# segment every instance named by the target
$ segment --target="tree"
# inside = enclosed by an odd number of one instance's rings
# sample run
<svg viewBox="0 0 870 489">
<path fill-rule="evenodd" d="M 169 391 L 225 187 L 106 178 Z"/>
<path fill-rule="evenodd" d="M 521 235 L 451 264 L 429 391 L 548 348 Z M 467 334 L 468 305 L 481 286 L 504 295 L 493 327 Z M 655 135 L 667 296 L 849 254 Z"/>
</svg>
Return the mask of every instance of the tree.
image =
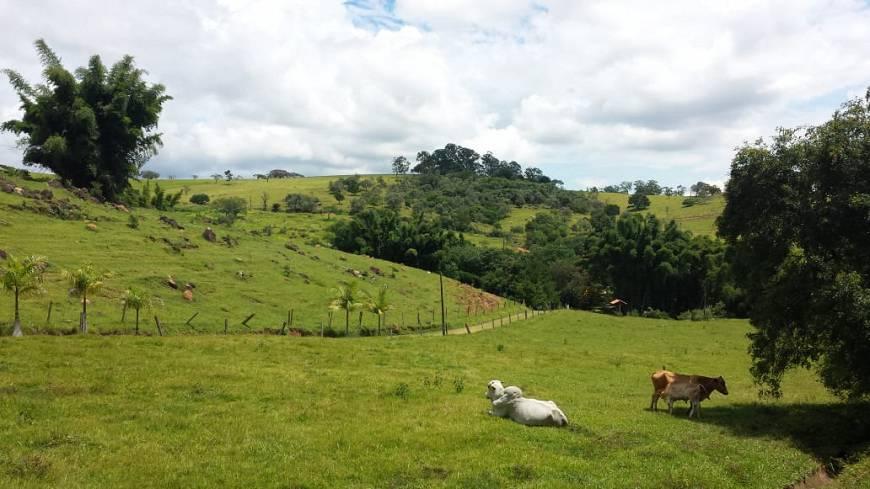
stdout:
<svg viewBox="0 0 870 489">
<path fill-rule="evenodd" d="M 244 199 L 240 197 L 223 197 L 212 202 L 212 207 L 220 213 L 223 214 L 222 222 L 232 225 L 239 215 L 244 214 L 246 210 L 246 203 Z"/>
<path fill-rule="evenodd" d="M 403 156 L 396 156 L 392 161 L 392 167 L 393 173 L 397 176 L 402 175 L 408 173 L 410 166 L 410 162 Z"/>
<path fill-rule="evenodd" d="M 715 185 L 708 184 L 702 181 L 700 181 L 695 184 L 690 186 L 690 190 L 698 197 L 702 198 L 706 198 L 721 193 L 721 189 Z"/>
<path fill-rule="evenodd" d="M 2 285 L 4 289 L 12 292 L 14 296 L 14 320 L 13 337 L 23 336 L 21 325 L 19 307 L 19 300 L 21 295 L 31 292 L 38 292 L 42 289 L 43 278 L 46 262 L 44 258 L 36 256 L 27 257 L 23 259 L 19 259 L 10 255 L 6 260 L 5 266 L 0 271 L 0 277 L 2 277 Z"/>
<path fill-rule="evenodd" d="M 826 122 L 818 126 L 798 129 L 780 129 L 770 144 L 762 140 L 740 147 L 732 160 L 730 178 L 725 188 L 726 206 L 718 222 L 720 235 L 733 247 L 735 277 L 746 290 L 751 322 L 755 329 L 751 336 L 752 374 L 764 393 L 779 396 L 783 374 L 792 367 L 813 367 L 826 387 L 840 396 L 856 398 L 870 396 L 870 238 L 870 126 L 870 88 L 864 98 L 848 101 Z"/>
<path fill-rule="evenodd" d="M 135 334 L 139 335 L 139 322 L 140 310 L 144 308 L 147 310 L 152 307 L 151 299 L 141 290 L 135 288 L 131 288 L 126 291 L 123 299 L 125 308 L 135 310 Z"/>
<path fill-rule="evenodd" d="M 87 334 L 88 330 L 87 313 L 88 295 L 94 293 L 101 288 L 103 284 L 102 280 L 105 275 L 95 270 L 90 264 L 83 267 L 72 271 L 63 270 L 63 276 L 68 280 L 70 287 L 70 294 L 77 297 L 81 297 L 82 306 L 82 310 L 80 318 L 80 333 Z"/>
<path fill-rule="evenodd" d="M 358 309 L 362 305 L 358 300 L 358 295 L 357 282 L 344 282 L 334 290 L 334 297 L 331 303 L 330 308 L 334 310 L 344 310 L 346 314 L 346 323 L 345 336 L 349 336 L 349 321 L 350 311 Z"/>
<path fill-rule="evenodd" d="M 387 294 L 388 290 L 387 285 L 382 285 L 374 295 L 366 293 L 367 303 L 366 301 L 366 306 L 369 311 L 377 315 L 378 319 L 378 324 L 377 335 L 380 336 L 382 322 L 385 327 L 386 325 L 386 314 L 388 310 L 392 309 L 392 305 L 389 301 Z"/>
<path fill-rule="evenodd" d="M 149 170 L 145 170 L 140 173 L 140 177 L 147 180 L 155 179 L 159 179 L 160 178 L 160 174 L 154 171 Z"/>
<path fill-rule="evenodd" d="M 211 179 L 212 177 L 215 183 L 216 183 L 223 178 L 223 175 L 219 173 L 215 173 L 211 175 Z"/>
<path fill-rule="evenodd" d="M 646 194 L 637 191 L 630 196 L 628 202 L 631 207 L 636 210 L 642 210 L 648 208 L 650 204 L 650 200 Z"/>
<path fill-rule="evenodd" d="M 262 205 L 262 210 L 267 212 L 268 208 L 268 193 L 264 191 L 261 195 L 260 198 Z"/>
<path fill-rule="evenodd" d="M 232 181 L 234 177 L 233 173 L 229 170 L 225 170 L 223 174 L 224 177 L 227 182 Z"/>
<path fill-rule="evenodd" d="M 0 130 L 16 134 L 24 148 L 23 164 L 44 166 L 72 185 L 90 189 L 93 194 L 114 201 L 129 187 L 129 180 L 137 176 L 148 159 L 156 154 L 162 143 L 161 134 L 155 132 L 163 104 L 171 99 L 160 84 L 149 85 L 143 78 L 145 71 L 136 67 L 132 56 L 125 56 L 110 68 L 105 67 L 98 55 L 91 56 L 87 67 L 78 68 L 73 74 L 61 65 L 61 58 L 40 38 L 35 44 L 42 66 L 45 83 L 32 86 L 18 73 L 12 70 L 3 70 L 20 99 L 23 117 L 3 122 Z"/>
<path fill-rule="evenodd" d="M 284 198 L 288 212 L 294 212 L 313 213 L 319 208 L 320 202 L 318 198 L 313 196 L 302 194 L 291 193 Z"/>
</svg>

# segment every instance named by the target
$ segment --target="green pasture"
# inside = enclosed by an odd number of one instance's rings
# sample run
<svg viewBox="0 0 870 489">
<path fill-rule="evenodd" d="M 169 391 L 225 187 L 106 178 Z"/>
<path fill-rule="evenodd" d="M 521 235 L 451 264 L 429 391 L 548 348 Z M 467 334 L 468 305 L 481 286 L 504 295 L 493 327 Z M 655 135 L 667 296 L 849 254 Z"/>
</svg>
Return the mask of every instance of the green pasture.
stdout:
<svg viewBox="0 0 870 489">
<path fill-rule="evenodd" d="M 565 310 L 472 335 L 328 339 L 251 335 L 146 337 L 116 336 L 0 338 L 0 488 L 157 487 L 168 488 L 254 487 L 287 488 L 375 487 L 718 488 L 784 488 L 866 438 L 869 409 L 866 404 L 845 404 L 831 398 L 809 373 L 800 370 L 786 377 L 783 399 L 759 401 L 749 375 L 745 321 L 684 322 L 615 317 Z M 683 403 L 674 414 L 647 411 L 651 390 L 649 373 L 665 364 L 676 371 L 725 376 L 731 395 L 716 394 L 702 404 L 700 420 L 687 420 Z M 528 397 L 555 400 L 572 423 L 568 428 L 531 428 L 486 415 L 485 383 L 494 377 L 523 388 Z M 859 475 L 841 480 L 840 488 L 867 487 Z"/>
<path fill-rule="evenodd" d="M 682 230 L 694 232 L 694 234 L 716 236 L 716 227 L 715 220 L 723 211 L 725 204 L 724 196 L 720 194 L 702 203 L 687 207 L 681 204 L 686 197 L 657 195 L 649 196 L 650 202 L 650 207 L 641 213 L 652 213 L 665 222 L 673 219 Z M 620 193 L 598 193 L 598 200 L 605 203 L 618 205 L 622 211 L 628 210 L 628 194 Z"/>
<path fill-rule="evenodd" d="M 319 334 L 321 323 L 328 327 L 332 289 L 342 281 L 357 281 L 361 290 L 373 292 L 385 284 L 395 308 L 387 313 L 387 325 L 408 329 L 416 328 L 418 311 L 422 327 L 441 325 L 439 275 L 411 267 L 366 257 L 339 252 L 328 247 L 326 229 L 336 216 L 252 211 L 232 226 L 208 224 L 208 208 L 190 205 L 166 213 L 151 209 L 132 209 L 132 214 L 140 217 L 139 229 L 128 228 L 129 214 L 106 205 L 89 203 L 70 196 L 66 191 L 51 188 L 56 199 L 68 198 L 87 214 L 87 219 L 63 220 L 14 207 L 22 204 L 35 205 L 33 200 L 0 191 L 0 249 L 16 256 L 43 255 L 49 260 L 44 294 L 23 297 L 21 303 L 25 334 L 37 331 L 69 331 L 77 326 L 81 300 L 71 297 L 59 271 L 90 263 L 108 274 L 98 295 L 89 299 L 89 322 L 95 332 L 130 332 L 134 327 L 134 314 L 128 312 L 123 323 L 122 295 L 131 285 L 145 290 L 153 300 L 154 310 L 142 311 L 140 328 L 149 333 L 156 333 L 154 314 L 171 334 L 223 331 L 225 319 L 230 333 L 265 329 L 280 329 L 293 309 L 293 326 Z M 444 279 L 447 322 L 453 326 L 503 316 L 520 306 Z M 0 330 L 10 329 L 13 316 L 13 295 L 4 293 L 0 297 Z M 50 188 L 45 180 L 29 181 L 16 181 L 25 188 L 40 190 Z M 344 332 L 345 315 L 337 310 L 332 321 L 332 328 Z M 218 236 L 218 243 L 207 242 L 201 234 L 210 225 Z M 159 221 L 160 216 L 171 217 L 186 229 L 177 230 Z M 193 302 L 181 298 L 184 284 L 193 283 Z M 364 313 L 364 328 L 374 328 L 377 322 L 375 315 Z M 351 314 L 351 333 L 358 333 L 359 311 Z M 466 305 L 484 296 L 490 308 Z M 178 284 L 179 290 L 166 285 L 170 275 Z M 222 241 L 225 236 L 238 241 L 231 246 Z M 246 327 L 240 323 L 251 314 L 255 314 Z M 86 229 L 89 223 L 96 224 L 96 231 Z M 190 327 L 184 323 L 196 313 Z M 241 187 L 255 182 L 238 182 Z"/>
</svg>

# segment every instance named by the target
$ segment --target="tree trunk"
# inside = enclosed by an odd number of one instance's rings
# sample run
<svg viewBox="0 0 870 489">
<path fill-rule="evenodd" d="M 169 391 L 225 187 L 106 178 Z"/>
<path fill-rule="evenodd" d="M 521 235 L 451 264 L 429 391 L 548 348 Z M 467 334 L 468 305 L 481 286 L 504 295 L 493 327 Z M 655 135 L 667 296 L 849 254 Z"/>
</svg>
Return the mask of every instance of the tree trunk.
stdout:
<svg viewBox="0 0 870 489">
<path fill-rule="evenodd" d="M 87 322 L 87 295 L 84 291 L 83 296 L 82 303 L 83 307 L 81 316 L 80 321 L 80 333 L 87 334 L 88 327 Z"/>
<path fill-rule="evenodd" d="M 349 335 L 349 314 L 350 310 L 348 307 L 346 310 L 346 323 L 345 336 L 348 337 Z"/>
<path fill-rule="evenodd" d="M 135 324 L 135 334 L 138 335 L 139 335 L 139 309 L 136 309 Z"/>
<path fill-rule="evenodd" d="M 12 336 L 15 337 L 19 337 L 23 336 L 23 333 L 21 327 L 19 307 L 19 290 L 16 288 L 14 292 L 15 301 L 14 320 L 14 326 Z"/>
<path fill-rule="evenodd" d="M 384 311 L 383 314 L 383 327 L 386 328 L 387 328 L 386 317 L 386 311 Z M 381 321 L 381 317 L 379 315 L 379 322 Z"/>
<path fill-rule="evenodd" d="M 377 336 L 380 336 L 381 334 L 381 317 L 379 313 L 378 315 L 377 332 Z"/>
</svg>

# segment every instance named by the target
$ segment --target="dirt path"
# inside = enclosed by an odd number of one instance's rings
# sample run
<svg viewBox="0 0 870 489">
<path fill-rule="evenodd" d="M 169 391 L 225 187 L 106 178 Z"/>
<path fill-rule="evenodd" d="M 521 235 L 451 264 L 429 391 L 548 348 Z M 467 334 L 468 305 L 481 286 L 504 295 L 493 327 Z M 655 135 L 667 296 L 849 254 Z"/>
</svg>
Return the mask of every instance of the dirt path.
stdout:
<svg viewBox="0 0 870 489">
<path fill-rule="evenodd" d="M 489 320 L 472 325 L 468 325 L 461 327 L 448 329 L 448 335 L 464 335 L 511 325 L 514 323 L 545 314 L 548 311 L 541 311 L 529 310 L 523 312 Z M 441 335 L 440 328 L 439 330 L 427 332 L 426 335 Z"/>
</svg>

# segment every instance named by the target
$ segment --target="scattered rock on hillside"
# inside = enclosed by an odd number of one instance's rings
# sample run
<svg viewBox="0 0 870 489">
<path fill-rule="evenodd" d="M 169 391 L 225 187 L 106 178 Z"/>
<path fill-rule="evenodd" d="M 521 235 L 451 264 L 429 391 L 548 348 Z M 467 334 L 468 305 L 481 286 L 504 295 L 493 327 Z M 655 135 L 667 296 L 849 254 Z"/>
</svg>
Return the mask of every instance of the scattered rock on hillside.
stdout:
<svg viewBox="0 0 870 489">
<path fill-rule="evenodd" d="M 185 289 L 189 289 L 191 290 L 196 288 L 195 284 L 191 282 L 187 282 L 186 284 L 185 282 Z"/>
<path fill-rule="evenodd" d="M 370 269 L 370 271 L 376 275 L 381 276 L 383 276 L 383 273 L 381 269 L 377 267 L 373 266 L 371 266 Z"/>
<path fill-rule="evenodd" d="M 210 242 L 215 242 L 217 239 L 216 233 L 209 227 L 208 227 L 202 232 L 202 237 L 206 240 Z"/>
<path fill-rule="evenodd" d="M 193 294 L 192 290 L 188 289 L 186 289 L 182 294 L 183 299 L 187 301 L 192 301 L 193 299 Z"/>
<path fill-rule="evenodd" d="M 0 191 L 2 191 L 6 193 L 13 193 L 15 188 L 15 186 L 11 184 L 4 182 L 0 182 Z"/>
<path fill-rule="evenodd" d="M 185 228 L 182 226 L 175 220 L 166 216 L 160 216 L 159 221 L 175 229 L 183 230 Z"/>
<path fill-rule="evenodd" d="M 90 231 L 97 231 L 98 228 L 96 224 L 94 223 L 88 223 L 86 226 L 86 228 Z"/>
<path fill-rule="evenodd" d="M 125 206 L 122 204 L 114 204 L 113 206 L 115 209 L 125 213 L 129 213 L 129 209 Z"/>
<path fill-rule="evenodd" d="M 167 283 L 168 286 L 174 289 L 178 289 L 178 286 L 176 282 L 172 276 L 169 276 L 166 283 Z"/>
<path fill-rule="evenodd" d="M 295 244 L 291 242 L 287 242 L 286 244 L 285 242 L 285 248 L 289 249 L 296 252 L 299 252 L 299 247 Z"/>
<path fill-rule="evenodd" d="M 4 250 L 0 249 L 0 259 L 4 260 L 6 259 L 8 255 L 7 254 Z"/>
<path fill-rule="evenodd" d="M 22 195 L 24 194 L 24 189 L 20 187 L 14 187 L 13 191 L 17 194 Z"/>
</svg>

